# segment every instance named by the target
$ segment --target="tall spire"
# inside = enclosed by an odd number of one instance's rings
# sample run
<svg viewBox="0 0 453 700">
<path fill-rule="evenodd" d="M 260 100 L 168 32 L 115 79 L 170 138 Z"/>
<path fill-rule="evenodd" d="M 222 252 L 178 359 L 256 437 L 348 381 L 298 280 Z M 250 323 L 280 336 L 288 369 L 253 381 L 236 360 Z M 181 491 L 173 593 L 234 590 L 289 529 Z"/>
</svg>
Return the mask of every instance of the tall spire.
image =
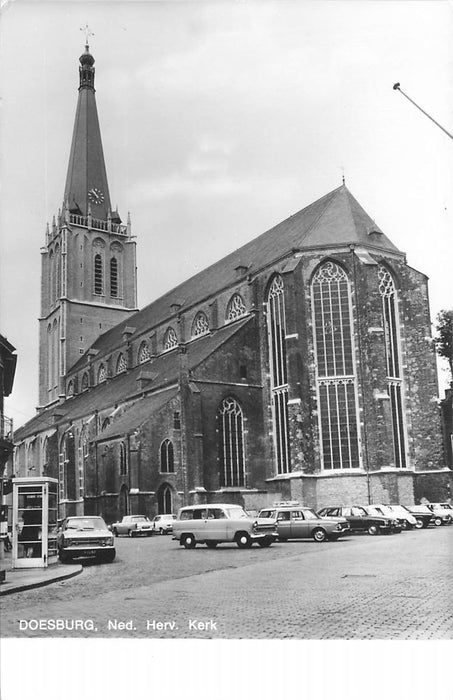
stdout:
<svg viewBox="0 0 453 700">
<path fill-rule="evenodd" d="M 68 201 L 69 212 L 87 216 L 90 203 L 93 218 L 107 220 L 111 206 L 98 117 L 95 96 L 94 79 L 95 75 L 94 58 L 90 52 L 87 33 L 85 50 L 79 59 L 79 93 L 71 148 L 64 197 L 64 202 Z"/>
</svg>

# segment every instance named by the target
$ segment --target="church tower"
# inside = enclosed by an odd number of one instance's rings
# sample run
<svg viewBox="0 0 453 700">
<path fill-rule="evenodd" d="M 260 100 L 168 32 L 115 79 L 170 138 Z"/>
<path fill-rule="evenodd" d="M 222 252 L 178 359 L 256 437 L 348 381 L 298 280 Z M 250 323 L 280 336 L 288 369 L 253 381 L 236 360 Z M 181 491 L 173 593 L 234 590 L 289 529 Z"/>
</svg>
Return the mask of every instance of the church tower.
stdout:
<svg viewBox="0 0 453 700">
<path fill-rule="evenodd" d="M 137 310 L 136 257 L 135 242 L 132 238 L 129 214 L 126 225 L 122 223 L 118 211 L 112 211 L 95 97 L 94 80 L 95 76 L 94 59 L 86 41 L 85 51 L 80 58 L 78 100 L 62 209 L 54 216 L 51 226 L 47 225 L 45 245 L 41 250 L 42 255 L 40 345 L 39 407 L 44 408 L 65 396 L 65 378 L 68 371 L 90 347 L 97 337 L 122 321 Z"/>
</svg>

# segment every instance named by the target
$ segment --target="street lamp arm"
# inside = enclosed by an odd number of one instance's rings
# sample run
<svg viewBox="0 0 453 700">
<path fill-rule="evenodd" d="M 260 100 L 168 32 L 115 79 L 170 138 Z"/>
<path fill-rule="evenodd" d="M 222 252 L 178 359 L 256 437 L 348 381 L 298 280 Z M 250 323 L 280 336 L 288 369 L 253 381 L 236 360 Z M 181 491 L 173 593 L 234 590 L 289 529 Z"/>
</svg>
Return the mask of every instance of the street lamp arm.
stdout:
<svg viewBox="0 0 453 700">
<path fill-rule="evenodd" d="M 449 132 L 424 110 L 405 93 L 401 90 L 400 83 L 398 82 L 393 85 L 393 89 L 398 91 L 402 94 L 420 111 L 432 121 L 445 133 L 453 140 L 453 135 Z"/>
</svg>

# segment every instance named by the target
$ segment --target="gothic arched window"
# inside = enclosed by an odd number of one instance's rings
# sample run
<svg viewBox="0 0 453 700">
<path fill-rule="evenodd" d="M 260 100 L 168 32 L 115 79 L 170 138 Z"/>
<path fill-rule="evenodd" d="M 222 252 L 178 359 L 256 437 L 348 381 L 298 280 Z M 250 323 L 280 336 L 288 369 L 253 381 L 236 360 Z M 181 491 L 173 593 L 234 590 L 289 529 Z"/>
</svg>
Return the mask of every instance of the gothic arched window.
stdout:
<svg viewBox="0 0 453 700">
<path fill-rule="evenodd" d="M 98 371 L 98 384 L 102 383 L 102 382 L 106 381 L 107 377 L 107 370 L 106 366 L 102 363 L 99 368 Z"/>
<path fill-rule="evenodd" d="M 151 359 L 151 355 L 148 343 L 144 340 L 140 345 L 138 355 L 138 360 L 139 364 L 141 364 L 146 362 Z"/>
<path fill-rule="evenodd" d="M 109 417 L 106 417 L 102 423 L 101 429 L 102 431 L 106 429 L 110 424 L 110 422 L 111 422 Z"/>
<path fill-rule="evenodd" d="M 173 443 L 169 439 L 165 439 L 162 443 L 160 447 L 160 471 L 164 473 L 174 473 L 174 452 Z"/>
<path fill-rule="evenodd" d="M 85 372 L 82 377 L 81 388 L 82 392 L 87 390 L 89 387 L 89 376 L 87 372 Z"/>
<path fill-rule="evenodd" d="M 194 338 L 205 334 L 209 332 L 209 324 L 208 319 L 206 315 L 203 311 L 199 311 L 196 315 L 192 325 L 191 336 Z"/>
<path fill-rule="evenodd" d="M 119 284 L 118 265 L 118 261 L 114 256 L 110 261 L 110 297 L 118 297 Z"/>
<path fill-rule="evenodd" d="M 163 341 L 163 346 L 164 350 L 170 350 L 178 345 L 178 340 L 177 335 L 174 328 L 170 327 L 166 330 Z"/>
<path fill-rule="evenodd" d="M 127 369 L 127 362 L 125 357 L 123 353 L 119 354 L 116 366 L 116 373 L 117 375 L 122 373 L 126 371 Z"/>
<path fill-rule="evenodd" d="M 286 357 L 286 330 L 284 288 L 283 279 L 279 276 L 275 276 L 270 286 L 266 304 L 270 368 L 271 398 L 274 442 L 276 458 L 277 474 L 288 473 L 290 465 L 290 452 L 288 428 L 288 391 Z"/>
<path fill-rule="evenodd" d="M 390 398 L 395 466 L 402 469 L 407 466 L 406 457 L 406 440 L 404 422 L 403 393 L 403 382 L 400 355 L 400 339 L 398 319 L 398 305 L 396 287 L 392 276 L 386 267 L 378 265 L 379 290 L 382 302 L 387 373 L 387 385 Z"/>
<path fill-rule="evenodd" d="M 242 297 L 236 292 L 231 298 L 227 306 L 226 317 L 226 321 L 232 321 L 245 315 L 247 311 L 245 304 Z"/>
<path fill-rule="evenodd" d="M 72 380 L 70 380 L 67 387 L 67 397 L 69 398 L 73 396 L 74 394 L 74 381 Z"/>
<path fill-rule="evenodd" d="M 127 474 L 127 459 L 126 446 L 124 442 L 120 442 L 120 458 L 119 471 L 120 475 L 124 475 Z"/>
<path fill-rule="evenodd" d="M 349 280 L 344 269 L 334 262 L 329 261 L 321 265 L 313 276 L 311 286 L 318 400 L 318 411 L 322 461 L 323 469 L 343 469 L 360 468 L 357 387 L 353 341 L 351 294 Z"/>
<path fill-rule="evenodd" d="M 220 486 L 237 487 L 245 486 L 244 428 L 243 427 L 243 415 L 241 407 L 235 399 L 229 397 L 224 399 L 217 412 L 218 436 L 218 451 L 220 470 Z"/>
<path fill-rule="evenodd" d="M 103 258 L 100 253 L 96 253 L 94 257 L 94 293 L 97 295 L 101 295 L 104 293 L 103 266 Z"/>
</svg>

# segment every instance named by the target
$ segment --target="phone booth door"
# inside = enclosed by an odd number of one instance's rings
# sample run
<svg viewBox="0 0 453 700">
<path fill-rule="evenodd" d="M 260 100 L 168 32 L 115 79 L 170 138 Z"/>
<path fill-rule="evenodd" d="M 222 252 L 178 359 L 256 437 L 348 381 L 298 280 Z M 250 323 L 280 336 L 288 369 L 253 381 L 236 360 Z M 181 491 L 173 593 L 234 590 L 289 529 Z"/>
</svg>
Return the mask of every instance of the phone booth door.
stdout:
<svg viewBox="0 0 453 700">
<path fill-rule="evenodd" d="M 13 568 L 24 568 L 45 567 L 57 559 L 56 535 L 57 531 L 57 484 L 56 480 L 43 477 L 34 479 L 19 478 L 13 480 L 13 539 L 12 564 Z"/>
</svg>

